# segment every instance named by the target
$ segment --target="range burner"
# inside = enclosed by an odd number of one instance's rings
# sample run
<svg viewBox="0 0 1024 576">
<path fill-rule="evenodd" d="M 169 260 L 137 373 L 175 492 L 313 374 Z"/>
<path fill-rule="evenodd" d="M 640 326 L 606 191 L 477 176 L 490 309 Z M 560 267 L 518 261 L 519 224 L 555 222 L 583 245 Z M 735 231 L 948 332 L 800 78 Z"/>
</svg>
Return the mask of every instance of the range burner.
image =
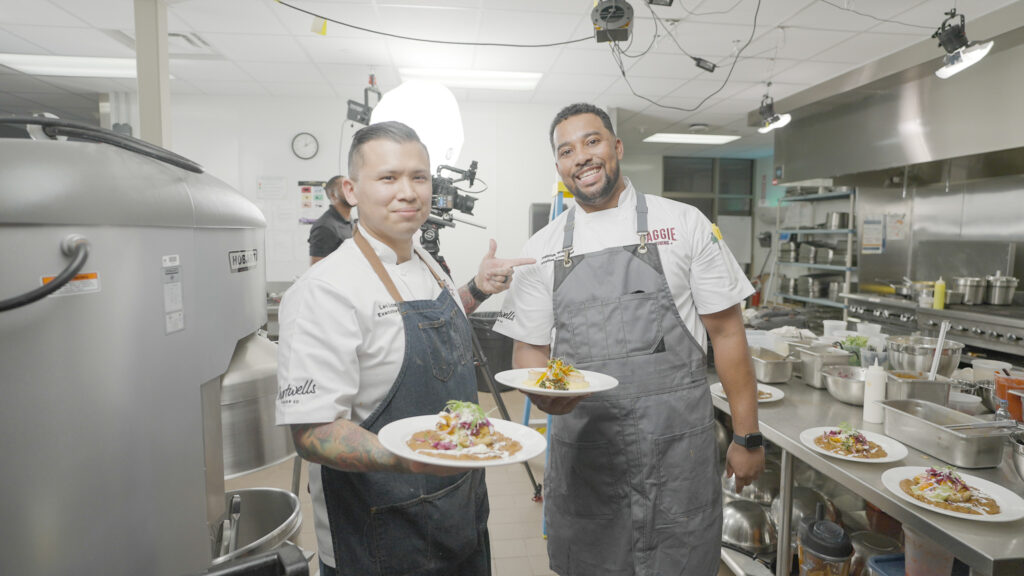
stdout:
<svg viewBox="0 0 1024 576">
<path fill-rule="evenodd" d="M 919 308 L 917 313 L 919 326 L 923 334 L 929 336 L 937 336 L 942 320 L 948 320 L 952 323 L 947 337 L 968 345 L 1020 356 L 1024 354 L 1024 306 L 1014 306 L 976 305 L 977 306 L 955 305 L 943 310 Z"/>
</svg>

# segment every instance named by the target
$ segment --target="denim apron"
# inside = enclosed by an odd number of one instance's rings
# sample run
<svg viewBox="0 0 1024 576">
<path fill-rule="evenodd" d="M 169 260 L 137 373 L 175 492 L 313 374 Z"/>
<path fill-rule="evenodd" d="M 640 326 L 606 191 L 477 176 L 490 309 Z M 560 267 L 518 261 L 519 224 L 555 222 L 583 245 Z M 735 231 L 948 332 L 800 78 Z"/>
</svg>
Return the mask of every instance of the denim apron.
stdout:
<svg viewBox="0 0 1024 576">
<path fill-rule="evenodd" d="M 714 575 L 719 569 L 722 514 L 721 491 L 712 404 L 706 378 L 706 354 L 682 321 L 665 278 L 657 244 L 647 244 L 647 206 L 644 194 L 636 193 L 638 244 L 572 256 L 575 208 L 567 214 L 562 255 L 554 260 L 553 306 L 556 332 L 553 353 L 580 368 L 612 375 L 620 381 L 616 388 L 587 397 L 569 414 L 554 417 L 551 427 L 550 458 L 544 481 L 550 567 L 561 576 Z"/>
<path fill-rule="evenodd" d="M 413 474 L 344 472 L 321 466 L 323 489 L 332 537 L 337 574 L 353 576 L 474 576 L 491 574 L 487 523 L 489 509 L 483 469 L 446 477 Z M 365 239 L 357 232 L 353 237 L 398 306 L 405 328 L 405 352 L 400 372 L 384 400 L 359 426 L 376 433 L 387 423 L 409 417 L 440 412 L 448 400 L 478 401 L 469 322 L 435 272 L 434 277 L 443 288 L 435 300 L 403 301 L 391 278 Z"/>
</svg>

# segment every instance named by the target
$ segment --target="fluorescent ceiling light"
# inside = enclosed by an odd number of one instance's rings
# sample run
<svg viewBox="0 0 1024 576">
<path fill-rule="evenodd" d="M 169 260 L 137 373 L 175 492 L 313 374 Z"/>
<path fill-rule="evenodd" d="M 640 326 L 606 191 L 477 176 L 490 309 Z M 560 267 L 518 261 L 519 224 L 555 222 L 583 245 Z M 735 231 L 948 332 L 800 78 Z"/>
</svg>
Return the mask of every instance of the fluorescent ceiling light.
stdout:
<svg viewBox="0 0 1024 576">
<path fill-rule="evenodd" d="M 418 80 L 426 80 L 435 81 L 445 85 L 450 88 L 490 89 L 503 90 L 530 90 L 534 89 L 542 76 L 542 73 L 526 72 L 484 71 L 478 70 L 418 68 L 400 68 L 399 72 L 403 81 Z"/>
<path fill-rule="evenodd" d="M 994 45 L 993 41 L 978 43 L 972 43 L 944 56 L 944 66 L 935 71 L 936 76 L 942 79 L 946 79 L 971 66 L 984 58 Z"/>
<path fill-rule="evenodd" d="M 699 134 L 685 133 L 656 133 L 644 139 L 643 142 L 652 143 L 691 144 L 706 144 L 719 145 L 734 141 L 741 138 L 742 136 L 732 135 Z"/>
<path fill-rule="evenodd" d="M 132 58 L 71 57 L 65 56 L 9 54 L 0 53 L 0 64 L 30 75 L 45 76 L 88 77 L 111 78 L 136 78 L 136 61 Z"/>
</svg>

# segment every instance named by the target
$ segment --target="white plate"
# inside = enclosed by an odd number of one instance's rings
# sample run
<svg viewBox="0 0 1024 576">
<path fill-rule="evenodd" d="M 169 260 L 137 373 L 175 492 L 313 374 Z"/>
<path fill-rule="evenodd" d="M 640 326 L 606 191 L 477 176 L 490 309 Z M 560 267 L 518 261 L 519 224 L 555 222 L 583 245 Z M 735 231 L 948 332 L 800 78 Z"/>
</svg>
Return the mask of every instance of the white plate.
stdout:
<svg viewBox="0 0 1024 576">
<path fill-rule="evenodd" d="M 1000 508 L 1000 513 L 993 515 L 977 515 L 961 513 L 932 506 L 920 501 L 905 493 L 899 485 L 901 480 L 911 478 L 925 471 L 928 467 L 916 466 L 903 466 L 889 469 L 882 473 L 881 479 L 884 486 L 891 492 L 904 500 L 930 511 L 958 518 L 987 522 L 1005 522 L 1014 521 L 1024 517 L 1024 499 L 1010 490 L 992 482 L 957 471 L 957 472 L 969 486 L 978 490 L 995 499 Z"/>
<path fill-rule="evenodd" d="M 887 463 L 901 460 L 907 456 L 908 452 L 907 448 L 899 442 L 884 435 L 866 431 L 860 431 L 868 440 L 881 446 L 887 453 L 887 457 L 872 459 L 860 458 L 832 453 L 819 447 L 814 443 L 814 439 L 829 430 L 837 430 L 839 426 L 819 427 L 807 429 L 801 432 L 799 438 L 804 445 L 819 453 L 835 458 L 854 462 L 869 463 Z"/>
<path fill-rule="evenodd" d="M 618 379 L 608 375 L 585 370 L 579 370 L 589 384 L 587 388 L 576 390 L 558 390 L 542 389 L 532 385 L 528 382 L 529 378 L 528 374 L 530 369 L 515 369 L 496 373 L 495 378 L 501 383 L 524 392 L 546 396 L 581 396 L 612 389 L 618 385 Z"/>
<path fill-rule="evenodd" d="M 775 402 L 781 400 L 785 395 L 783 391 L 773 386 L 758 383 L 757 388 L 759 392 L 766 392 L 771 394 L 771 398 L 763 399 L 759 398 L 757 402 L 762 403 Z M 723 386 L 719 381 L 710 386 L 710 392 L 720 398 L 727 399 Z"/>
<path fill-rule="evenodd" d="M 386 449 L 400 457 L 418 462 L 442 466 L 464 468 L 483 468 L 523 462 L 544 452 L 547 443 L 544 436 L 530 427 L 504 420 L 490 419 L 491 423 L 498 432 L 520 443 L 523 447 L 519 452 L 507 458 L 486 460 L 458 460 L 435 457 L 415 452 L 405 444 L 414 433 L 426 430 L 433 429 L 438 419 L 437 414 L 402 419 L 385 425 L 378 433 L 379 440 Z"/>
</svg>

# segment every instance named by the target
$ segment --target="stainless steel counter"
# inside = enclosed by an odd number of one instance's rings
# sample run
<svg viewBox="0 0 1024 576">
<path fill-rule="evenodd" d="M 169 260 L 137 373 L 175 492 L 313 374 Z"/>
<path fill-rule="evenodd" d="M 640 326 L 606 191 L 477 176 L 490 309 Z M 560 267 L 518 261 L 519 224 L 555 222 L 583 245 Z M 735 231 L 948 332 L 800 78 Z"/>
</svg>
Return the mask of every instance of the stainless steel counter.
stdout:
<svg viewBox="0 0 1024 576">
<path fill-rule="evenodd" d="M 797 378 L 785 384 L 774 384 L 785 392 L 785 398 L 778 402 L 759 404 L 760 428 L 766 439 L 782 449 L 782 485 L 783 510 L 791 510 L 792 458 L 796 458 L 839 483 L 901 522 L 926 535 L 941 547 L 952 551 L 957 558 L 971 566 L 975 573 L 996 576 L 1024 574 L 1024 519 L 1006 523 L 974 521 L 950 517 L 906 503 L 883 486 L 880 476 L 885 469 L 896 466 L 942 466 L 944 462 L 908 446 L 909 454 L 903 461 L 889 464 L 854 463 L 827 457 L 811 450 L 799 441 L 799 432 L 812 427 L 837 425 L 844 421 L 862 430 L 884 434 L 883 425 L 862 422 L 862 408 L 839 403 L 825 390 L 812 389 Z M 1015 475 L 1008 446 L 1002 463 L 998 468 L 966 470 L 966 473 L 997 483 L 1024 497 L 1024 483 Z M 789 530 L 779 530 L 779 550 L 789 550 Z M 729 413 L 728 402 L 713 395 L 714 407 Z M 784 553 L 779 555 L 780 567 L 789 567 L 790 559 Z"/>
</svg>

